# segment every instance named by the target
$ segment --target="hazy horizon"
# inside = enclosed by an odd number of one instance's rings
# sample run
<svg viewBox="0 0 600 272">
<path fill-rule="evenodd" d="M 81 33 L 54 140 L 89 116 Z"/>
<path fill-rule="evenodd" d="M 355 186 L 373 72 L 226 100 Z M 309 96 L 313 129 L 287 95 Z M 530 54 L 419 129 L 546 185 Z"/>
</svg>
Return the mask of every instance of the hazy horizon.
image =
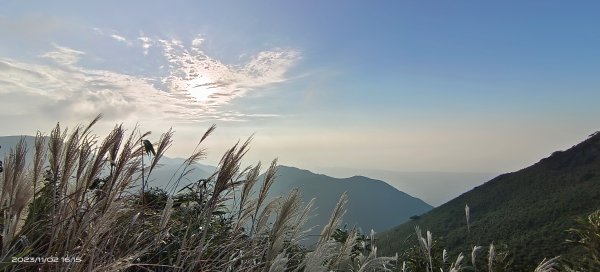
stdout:
<svg viewBox="0 0 600 272">
<path fill-rule="evenodd" d="M 388 2 L 376 4 L 350 1 L 242 2 L 177 1 L 168 3 L 143 1 L 84 3 L 73 1 L 4 1 L 0 3 L 0 80 L 0 135 L 34 135 L 38 131 L 49 132 L 57 121 L 66 126 L 85 123 L 100 112 L 105 116 L 94 130 L 101 135 L 120 122 L 130 129 L 138 122 L 143 130 L 152 130 L 151 141 L 171 127 L 176 131 L 170 157 L 186 157 L 206 128 L 217 123 L 217 131 L 206 143 L 209 154 L 205 163 L 216 164 L 227 147 L 254 134 L 252 146 L 245 161 L 249 164 L 279 158 L 281 164 L 314 170 L 326 168 L 371 169 L 405 172 L 463 172 L 502 173 L 515 171 L 584 140 L 587 135 L 600 129 L 596 118 L 600 113 L 594 102 L 600 100 L 600 66 L 597 3 L 531 2 L 510 1 L 499 3 L 458 2 Z"/>
<path fill-rule="evenodd" d="M 376 169 L 354 168 L 324 167 L 313 168 L 299 169 L 307 170 L 315 174 L 321 174 L 340 179 L 350 178 L 356 176 L 364 176 L 372 179 L 384 181 L 398 190 L 420 199 L 433 206 L 438 206 L 452 199 L 465 192 L 490 180 L 500 173 L 454 172 L 407 172 Z M 158 167 L 153 179 L 152 186 L 162 187 L 166 181 L 161 179 L 169 179 L 180 165 L 184 164 L 185 158 L 180 158 L 162 157 Z M 216 163 L 210 164 L 203 160 L 201 160 L 194 171 L 189 174 L 190 181 L 210 175 L 217 167 Z M 5 157 L 18 141 L 21 136 L 12 136 L 14 139 L 7 139 L 5 135 L 0 135 L 0 159 Z M 26 140 L 30 156 L 33 156 L 33 136 L 29 135 L 30 139 Z M 281 182 L 286 182 L 285 177 L 279 177 L 277 180 Z M 285 166 L 299 168 L 297 165 L 292 165 L 278 164 Z M 440 185 L 444 185 L 443 190 L 440 190 Z M 267 170 L 263 168 L 263 173 Z"/>
</svg>

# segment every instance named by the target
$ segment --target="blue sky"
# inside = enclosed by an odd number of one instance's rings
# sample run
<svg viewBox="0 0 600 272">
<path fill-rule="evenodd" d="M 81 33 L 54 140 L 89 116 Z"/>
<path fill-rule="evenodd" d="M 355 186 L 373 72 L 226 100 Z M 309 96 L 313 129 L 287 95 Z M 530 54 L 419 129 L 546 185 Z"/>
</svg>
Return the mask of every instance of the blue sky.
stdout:
<svg viewBox="0 0 600 272">
<path fill-rule="evenodd" d="M 248 163 L 279 157 L 283 163 L 311 169 L 322 167 L 370 168 L 405 171 L 447 171 L 502 172 L 519 170 L 558 149 L 568 148 L 599 128 L 600 60 L 599 4 L 589 1 L 376 1 L 101 1 L 93 4 L 80 1 L 0 1 L 0 96 L 1 118 L 12 125 L 0 128 L 0 134 L 29 134 L 39 130 L 49 131 L 55 121 L 71 125 L 104 111 L 106 128 L 117 122 L 137 123 L 157 134 L 173 125 L 177 133 L 172 156 L 185 156 L 189 146 L 208 125 L 216 122 L 220 129 L 209 144 L 209 162 L 217 162 L 219 153 L 238 139 L 257 133 Z"/>
</svg>

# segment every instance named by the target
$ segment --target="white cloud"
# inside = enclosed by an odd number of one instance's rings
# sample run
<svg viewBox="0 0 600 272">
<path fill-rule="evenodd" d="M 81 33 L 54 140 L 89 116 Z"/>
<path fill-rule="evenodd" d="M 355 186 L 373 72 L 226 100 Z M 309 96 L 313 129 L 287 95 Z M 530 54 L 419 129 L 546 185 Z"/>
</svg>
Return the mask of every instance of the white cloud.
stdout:
<svg viewBox="0 0 600 272">
<path fill-rule="evenodd" d="M 126 38 L 122 36 L 116 34 L 112 34 L 111 36 L 110 34 L 110 37 L 118 41 L 124 42 L 126 43 L 128 42 Z"/>
<path fill-rule="evenodd" d="M 142 43 L 142 47 L 144 51 L 144 55 L 147 55 L 149 51 L 149 49 L 153 44 L 153 43 L 150 38 L 142 36 L 143 37 L 138 37 L 137 40 L 138 40 Z"/>
<path fill-rule="evenodd" d="M 209 107 L 217 107 L 230 102 L 231 100 L 244 95 L 249 91 L 266 87 L 272 84 L 286 81 L 285 74 L 302 56 L 298 51 L 292 50 L 277 49 L 259 52 L 246 63 L 238 65 L 228 65 L 210 57 L 200 48 L 205 40 L 201 37 L 195 38 L 188 49 L 180 40 L 151 39 L 147 37 L 143 37 L 145 44 L 153 43 L 157 44 L 163 49 L 163 53 L 170 65 L 170 74 L 162 80 L 169 86 L 172 93 L 187 95 L 193 98 Z"/>
<path fill-rule="evenodd" d="M 29 116 L 49 116 L 62 120 L 69 119 L 78 120 L 92 116 L 102 112 L 108 119 L 125 119 L 132 114 L 145 114 L 152 113 L 151 109 L 156 107 L 163 108 L 159 101 L 169 102 L 169 96 L 154 88 L 143 79 L 108 71 L 85 69 L 74 65 L 76 61 L 73 57 L 73 52 L 58 49 L 43 56 L 50 57 L 60 66 L 30 64 L 6 59 L 0 59 L 0 88 L 4 96 L 23 97 L 18 103 L 23 113 Z M 3 99 L 0 104 L 6 106 Z"/>
<path fill-rule="evenodd" d="M 42 55 L 41 57 L 50 59 L 60 64 L 67 65 L 72 65 L 78 62 L 81 57 L 86 54 L 84 52 L 75 50 L 70 48 L 54 45 L 55 51 L 48 52 Z"/>
<path fill-rule="evenodd" d="M 286 80 L 285 74 L 302 56 L 297 50 L 276 49 L 259 52 L 246 63 L 232 65 L 228 65 L 207 55 L 202 48 L 206 38 L 199 35 L 192 39 L 189 44 L 177 39 L 167 39 L 147 36 L 142 33 L 139 38 L 131 39 L 118 35 L 115 31 L 93 28 L 96 33 L 106 36 L 110 36 L 114 39 L 124 41 L 142 48 L 144 55 L 148 55 L 152 46 L 161 51 L 168 64 L 167 75 L 155 81 L 162 83 L 166 91 L 174 97 L 195 100 L 205 108 L 215 108 L 226 104 L 238 97 L 244 96 L 249 91 L 267 87 L 272 84 L 282 82 Z"/>
<path fill-rule="evenodd" d="M 21 116 L 22 121 L 35 115 L 52 120 L 69 120 L 76 121 L 94 116 L 101 112 L 110 120 L 162 120 L 188 122 L 204 120 L 243 121 L 254 118 L 269 118 L 277 115 L 271 114 L 250 114 L 229 111 L 225 112 L 219 108 L 250 91 L 257 90 L 274 83 L 286 81 L 285 72 L 301 57 L 297 51 L 276 50 L 260 52 L 247 63 L 240 65 L 227 65 L 206 55 L 200 48 L 203 42 L 202 38 L 193 39 L 191 47 L 187 48 L 182 41 L 151 39 L 147 37 L 139 37 L 135 46 L 139 46 L 146 52 L 152 46 L 160 47 L 167 62 L 167 75 L 162 78 L 147 78 L 99 69 L 92 69 L 81 66 L 80 60 L 91 54 L 63 46 L 55 45 L 52 51 L 43 54 L 39 57 L 50 61 L 45 64 L 26 62 L 0 57 L 0 94 L 11 99 L 0 99 L 0 108 L 12 110 L 1 115 Z M 164 85 L 153 84 L 162 81 Z M 23 105 L 14 107 L 15 103 Z"/>
<path fill-rule="evenodd" d="M 121 42 L 125 44 L 130 47 L 133 46 L 133 43 L 123 36 L 118 34 L 117 31 L 112 30 L 102 29 L 96 27 L 92 29 L 98 34 L 104 36 L 106 36 L 116 41 Z"/>
</svg>

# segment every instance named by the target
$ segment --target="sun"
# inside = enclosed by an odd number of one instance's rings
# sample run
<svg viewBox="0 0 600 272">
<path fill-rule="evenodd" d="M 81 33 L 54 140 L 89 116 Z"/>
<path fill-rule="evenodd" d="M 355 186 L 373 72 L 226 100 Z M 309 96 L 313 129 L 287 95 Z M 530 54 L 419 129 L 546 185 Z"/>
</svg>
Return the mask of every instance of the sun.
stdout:
<svg viewBox="0 0 600 272">
<path fill-rule="evenodd" d="M 187 90 L 190 95 L 191 96 L 197 100 L 195 101 L 202 103 L 206 102 L 210 99 L 211 95 L 217 92 L 218 88 L 214 86 L 212 80 L 205 76 L 200 76 L 196 78 L 188 81 L 188 86 Z"/>
</svg>

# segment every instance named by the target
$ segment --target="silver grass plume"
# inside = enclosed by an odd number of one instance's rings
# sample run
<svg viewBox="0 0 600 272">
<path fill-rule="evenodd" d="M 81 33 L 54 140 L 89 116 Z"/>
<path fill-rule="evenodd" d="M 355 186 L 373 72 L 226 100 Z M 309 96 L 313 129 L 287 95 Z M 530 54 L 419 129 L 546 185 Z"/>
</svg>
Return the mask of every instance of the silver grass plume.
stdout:
<svg viewBox="0 0 600 272">
<path fill-rule="evenodd" d="M 559 270 L 557 269 L 558 263 L 558 259 L 561 257 L 559 256 L 555 257 L 547 260 L 545 257 L 540 264 L 535 268 L 534 272 L 556 272 Z"/>
<path fill-rule="evenodd" d="M 490 244 L 489 255 L 488 264 L 489 272 L 493 272 L 493 263 L 495 259 L 495 248 L 493 242 Z"/>
<path fill-rule="evenodd" d="M 329 240 L 331 236 L 334 232 L 337 226 L 339 226 L 341 222 L 343 216 L 346 212 L 346 205 L 348 201 L 348 196 L 345 191 L 340 197 L 338 202 L 336 205 L 328 223 L 324 228 L 321 233 L 321 235 L 318 243 L 320 244 L 325 242 Z"/>
<path fill-rule="evenodd" d="M 442 260 L 444 264 L 446 263 L 448 259 L 448 255 L 446 254 L 448 254 L 446 249 L 443 249 L 442 256 Z"/>
<path fill-rule="evenodd" d="M 479 246 L 473 246 L 471 254 L 471 259 L 472 265 L 474 270 L 478 270 L 476 268 L 476 262 L 477 252 L 483 247 Z"/>
<path fill-rule="evenodd" d="M 468 232 L 470 232 L 470 209 L 468 205 L 466 203 L 465 208 L 465 214 L 467 225 Z"/>
<path fill-rule="evenodd" d="M 431 254 L 431 250 L 433 242 L 432 239 L 432 235 L 430 231 L 427 231 L 427 239 L 425 239 L 422 235 L 420 228 L 417 226 L 415 226 L 415 231 L 417 235 L 421 249 L 425 257 L 426 256 L 428 260 L 427 268 L 426 271 L 433 271 L 432 259 Z"/>
<path fill-rule="evenodd" d="M 461 270 L 462 268 L 462 264 L 461 264 L 464 258 L 464 256 L 462 252 L 460 252 L 455 262 L 451 265 L 451 269 L 450 272 L 457 272 Z"/>
<path fill-rule="evenodd" d="M 269 269 L 269 272 L 285 272 L 287 267 L 288 259 L 285 254 L 286 253 L 282 252 L 278 254 L 272 263 Z"/>
</svg>

